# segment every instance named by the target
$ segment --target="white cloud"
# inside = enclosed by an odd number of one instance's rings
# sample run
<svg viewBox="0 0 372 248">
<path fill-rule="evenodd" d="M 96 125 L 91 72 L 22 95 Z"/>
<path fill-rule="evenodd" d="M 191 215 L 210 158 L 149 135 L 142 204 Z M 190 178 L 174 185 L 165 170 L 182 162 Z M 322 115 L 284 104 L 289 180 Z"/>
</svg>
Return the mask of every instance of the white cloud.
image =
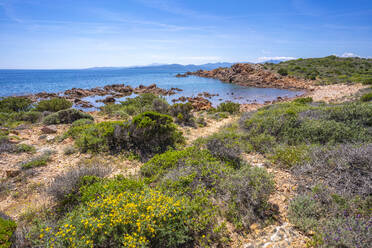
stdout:
<svg viewBox="0 0 372 248">
<path fill-rule="evenodd" d="M 346 52 L 344 53 L 340 56 L 339 57 L 347 58 L 348 57 L 362 57 L 360 56 L 350 52 Z"/>
<path fill-rule="evenodd" d="M 292 60 L 297 58 L 293 57 L 279 56 L 270 57 L 266 57 L 266 56 L 264 57 L 260 57 L 256 59 L 258 60 L 256 61 L 261 62 L 269 60 Z"/>
</svg>

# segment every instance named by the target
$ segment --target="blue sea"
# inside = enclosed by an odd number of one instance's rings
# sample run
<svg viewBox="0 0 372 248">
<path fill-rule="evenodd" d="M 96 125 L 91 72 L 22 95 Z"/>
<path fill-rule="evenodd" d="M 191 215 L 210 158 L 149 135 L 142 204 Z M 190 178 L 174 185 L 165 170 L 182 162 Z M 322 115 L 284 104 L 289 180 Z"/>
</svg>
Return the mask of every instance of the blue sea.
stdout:
<svg viewBox="0 0 372 248">
<path fill-rule="evenodd" d="M 18 95 L 23 95 L 45 91 L 46 92 L 60 92 L 74 87 L 79 88 L 91 88 L 104 86 L 110 84 L 123 84 L 135 87 L 142 85 L 149 85 L 155 83 L 160 88 L 169 89 L 173 87 L 179 88 L 183 90 L 175 95 L 165 97 L 168 101 L 181 96 L 197 96 L 198 93 L 207 92 L 220 95 L 214 97 L 210 100 L 214 106 L 218 105 L 221 101 L 232 101 L 242 103 L 261 103 L 274 100 L 278 97 L 292 97 L 303 93 L 299 91 L 292 91 L 279 89 L 263 88 L 246 87 L 222 82 L 218 80 L 203 78 L 193 76 L 184 78 L 178 78 L 174 76 L 178 73 L 183 73 L 187 71 L 187 67 L 155 66 L 153 67 L 123 68 L 121 69 L 104 69 L 100 68 L 94 69 L 66 70 L 0 70 L 0 97 Z M 97 107 L 102 104 L 94 102 L 101 97 L 86 98 Z M 134 94 L 130 97 L 136 96 Z"/>
</svg>

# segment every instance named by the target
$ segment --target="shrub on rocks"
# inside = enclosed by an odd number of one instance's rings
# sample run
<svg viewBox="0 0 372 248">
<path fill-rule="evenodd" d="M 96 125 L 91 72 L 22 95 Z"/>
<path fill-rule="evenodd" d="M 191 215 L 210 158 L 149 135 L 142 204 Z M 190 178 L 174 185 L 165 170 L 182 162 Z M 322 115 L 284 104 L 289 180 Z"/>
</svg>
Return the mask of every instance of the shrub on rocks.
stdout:
<svg viewBox="0 0 372 248">
<path fill-rule="evenodd" d="M 77 120 L 82 119 L 89 119 L 93 120 L 93 117 L 90 115 L 81 111 L 74 109 L 65 109 L 49 115 L 43 120 L 43 123 L 47 125 L 64 124 L 68 124 L 72 123 Z"/>
<path fill-rule="evenodd" d="M 363 102 L 367 102 L 372 101 L 372 92 L 368 93 L 367 93 L 362 96 L 361 96 L 360 100 Z"/>
<path fill-rule="evenodd" d="M 69 101 L 63 98 L 54 98 L 46 100 L 42 100 L 36 104 L 36 110 L 42 112 L 44 111 L 57 112 L 61 110 L 63 110 L 71 108 L 73 104 Z"/>
</svg>

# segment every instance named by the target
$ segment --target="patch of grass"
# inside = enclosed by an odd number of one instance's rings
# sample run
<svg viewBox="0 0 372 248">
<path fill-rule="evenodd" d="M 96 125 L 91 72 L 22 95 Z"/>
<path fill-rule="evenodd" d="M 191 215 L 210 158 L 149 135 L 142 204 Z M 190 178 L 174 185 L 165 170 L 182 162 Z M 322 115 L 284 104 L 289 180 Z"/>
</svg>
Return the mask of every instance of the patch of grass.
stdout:
<svg viewBox="0 0 372 248">
<path fill-rule="evenodd" d="M 231 114 L 236 114 L 240 112 L 240 105 L 239 103 L 229 102 L 224 102 L 220 104 L 219 104 L 216 110 L 218 112 L 227 112 Z"/>
</svg>

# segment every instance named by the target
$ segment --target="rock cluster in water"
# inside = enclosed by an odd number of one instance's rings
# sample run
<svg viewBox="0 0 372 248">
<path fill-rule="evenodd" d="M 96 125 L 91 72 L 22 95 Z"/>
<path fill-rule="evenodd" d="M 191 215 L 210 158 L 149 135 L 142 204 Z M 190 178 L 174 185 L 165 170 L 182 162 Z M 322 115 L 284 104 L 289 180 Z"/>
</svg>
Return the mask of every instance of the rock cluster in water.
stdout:
<svg viewBox="0 0 372 248">
<path fill-rule="evenodd" d="M 244 86 L 248 86 L 264 88 L 270 88 L 293 89 L 310 89 L 313 87 L 310 81 L 303 80 L 288 76 L 281 76 L 280 74 L 264 69 L 263 65 L 257 64 L 239 63 L 235 64 L 229 68 L 219 68 L 209 71 L 203 70 L 199 70 L 195 72 L 188 72 L 184 74 L 177 74 L 176 77 L 184 77 L 193 75 L 201 77 L 218 79 L 224 82 L 232 83 Z"/>
</svg>

